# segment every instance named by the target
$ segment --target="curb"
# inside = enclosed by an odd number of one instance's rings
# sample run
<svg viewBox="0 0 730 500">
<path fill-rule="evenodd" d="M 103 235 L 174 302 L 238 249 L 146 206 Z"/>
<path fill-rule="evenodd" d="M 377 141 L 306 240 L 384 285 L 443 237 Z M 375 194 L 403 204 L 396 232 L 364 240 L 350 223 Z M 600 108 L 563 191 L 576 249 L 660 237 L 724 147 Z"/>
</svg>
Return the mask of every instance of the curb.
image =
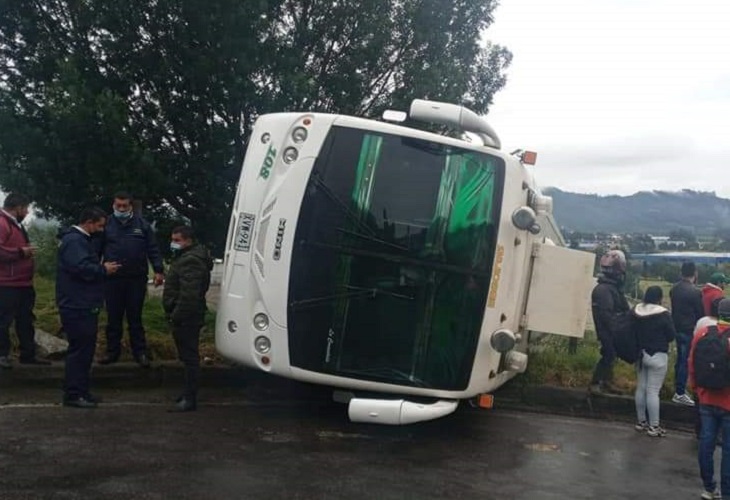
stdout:
<svg viewBox="0 0 730 500">
<path fill-rule="evenodd" d="M 611 419 L 636 422 L 635 402 L 633 396 L 617 395 L 592 395 L 585 389 L 567 388 L 552 386 L 527 386 L 518 384 L 507 384 L 495 392 L 495 408 L 550 413 L 574 417 L 601 419 Z M 685 430 L 694 430 L 696 409 L 668 401 L 660 401 L 661 424 L 666 427 Z"/>
<path fill-rule="evenodd" d="M 495 409 L 503 409 L 557 414 L 574 417 L 636 421 L 635 399 L 631 396 L 592 395 L 585 389 L 567 388 L 547 385 L 533 386 L 526 385 L 517 380 L 506 384 L 495 392 Z M 299 400 L 313 397 L 317 399 L 331 398 L 331 388 L 308 384 L 276 376 L 257 370 L 217 363 L 201 365 L 200 382 L 201 387 L 245 390 L 245 398 L 264 399 L 269 398 Z M 184 373 L 182 365 L 174 361 L 153 362 L 153 367 L 143 368 L 132 362 L 122 362 L 104 366 L 94 364 L 92 368 L 93 387 L 108 389 L 145 389 L 177 387 L 183 383 Z M 64 365 L 59 361 L 50 366 L 32 366 L 15 364 L 12 370 L 0 370 L 0 389 L 25 387 L 40 388 L 60 388 L 64 375 Z M 696 411 L 692 408 L 662 400 L 660 409 L 662 424 L 667 427 L 689 429 L 694 427 Z"/>
</svg>

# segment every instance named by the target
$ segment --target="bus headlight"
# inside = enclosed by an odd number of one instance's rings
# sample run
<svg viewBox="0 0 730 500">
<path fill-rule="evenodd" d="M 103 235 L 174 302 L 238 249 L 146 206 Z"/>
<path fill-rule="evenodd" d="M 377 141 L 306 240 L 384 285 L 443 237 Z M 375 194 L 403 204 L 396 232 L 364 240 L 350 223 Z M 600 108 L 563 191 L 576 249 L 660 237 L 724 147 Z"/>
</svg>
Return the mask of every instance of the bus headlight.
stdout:
<svg viewBox="0 0 730 500">
<path fill-rule="evenodd" d="M 289 164 L 297 160 L 298 156 L 298 152 L 296 148 L 292 147 L 288 147 L 290 148 L 285 149 L 283 153 L 283 159 L 285 163 Z"/>
<path fill-rule="evenodd" d="M 238 326 L 236 322 L 232 320 L 228 322 L 227 327 L 227 328 L 230 333 L 234 333 L 238 330 Z"/>
<path fill-rule="evenodd" d="M 265 144 L 266 144 L 270 141 L 271 137 L 270 133 L 266 132 L 267 133 L 262 134 L 261 138 L 261 142 Z"/>
<path fill-rule="evenodd" d="M 265 354 L 270 351 L 271 345 L 269 338 L 265 336 L 257 336 L 254 342 L 254 347 L 256 351 L 260 354 Z"/>
<path fill-rule="evenodd" d="M 296 127 L 292 132 L 291 136 L 293 141 L 298 144 L 303 143 L 307 139 L 308 135 L 307 130 L 303 127 Z"/>
<path fill-rule="evenodd" d="M 505 329 L 501 329 L 494 331 L 490 338 L 490 343 L 493 349 L 498 352 L 505 353 L 513 349 L 516 344 L 516 336 L 512 331 Z"/>
<path fill-rule="evenodd" d="M 253 320 L 253 324 L 256 329 L 260 331 L 263 331 L 267 329 L 269 324 L 269 320 L 267 315 L 263 313 L 259 313 L 255 315 Z"/>
<path fill-rule="evenodd" d="M 533 234 L 537 234 L 541 231 L 540 225 L 536 223 L 537 216 L 534 210 L 530 207 L 526 206 L 522 206 L 514 211 L 511 217 L 512 222 L 514 226 L 521 230 L 526 230 Z"/>
</svg>

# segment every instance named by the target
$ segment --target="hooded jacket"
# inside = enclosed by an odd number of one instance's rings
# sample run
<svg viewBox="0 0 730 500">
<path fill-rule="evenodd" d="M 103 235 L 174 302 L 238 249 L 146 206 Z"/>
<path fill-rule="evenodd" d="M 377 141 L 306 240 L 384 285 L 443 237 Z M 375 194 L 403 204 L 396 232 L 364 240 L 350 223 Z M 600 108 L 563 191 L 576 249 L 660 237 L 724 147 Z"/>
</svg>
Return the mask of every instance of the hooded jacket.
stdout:
<svg viewBox="0 0 730 500">
<path fill-rule="evenodd" d="M 697 321 L 705 315 L 701 291 L 692 283 L 686 280 L 682 280 L 674 284 L 670 292 L 672 315 L 676 332 L 681 335 L 682 334 L 691 336 L 694 331 Z"/>
<path fill-rule="evenodd" d="M 710 283 L 706 283 L 703 287 L 701 291 L 705 317 L 706 316 L 709 316 L 711 312 L 711 306 L 712 302 L 718 298 L 724 298 L 724 290 L 720 287 L 714 284 Z"/>
<path fill-rule="evenodd" d="M 28 235 L 23 227 L 2 210 L 0 210 L 0 287 L 29 287 L 33 286 L 34 262 L 32 257 L 25 257 L 21 249 L 30 245 Z"/>
<path fill-rule="evenodd" d="M 104 294 L 104 282 L 106 275 L 105 269 L 101 263 L 97 252 L 92 242 L 92 238 L 73 226 L 63 234 L 58 252 L 57 262 L 56 299 L 59 309 L 84 309 L 89 310 L 98 309 L 103 306 Z"/>
<path fill-rule="evenodd" d="M 163 293 L 163 309 L 173 324 L 179 324 L 202 325 L 205 313 L 207 309 L 205 296 L 210 284 L 210 273 L 213 267 L 213 263 L 207 249 L 199 244 L 195 244 L 183 250 L 173 261 L 168 272 Z"/>
<path fill-rule="evenodd" d="M 643 350 L 651 356 L 658 352 L 668 353 L 669 345 L 676 337 L 676 333 L 670 313 L 667 309 L 659 305 L 647 303 L 638 303 L 631 312 L 635 320 L 635 329 L 639 348 Z"/>
<path fill-rule="evenodd" d="M 630 308 L 627 300 L 619 288 L 619 282 L 604 275 L 599 275 L 598 283 L 594 288 L 592 294 L 592 312 L 596 333 L 599 339 L 612 339 L 614 327 L 614 314 L 622 312 L 629 311 Z"/>
</svg>

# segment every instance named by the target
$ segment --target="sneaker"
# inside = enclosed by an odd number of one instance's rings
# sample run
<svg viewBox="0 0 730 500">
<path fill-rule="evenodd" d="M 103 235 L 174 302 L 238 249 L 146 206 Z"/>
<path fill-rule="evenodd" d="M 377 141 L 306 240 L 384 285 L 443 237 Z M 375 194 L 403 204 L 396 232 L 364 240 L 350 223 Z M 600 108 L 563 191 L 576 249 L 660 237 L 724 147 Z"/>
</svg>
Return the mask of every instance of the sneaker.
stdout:
<svg viewBox="0 0 730 500">
<path fill-rule="evenodd" d="M 666 435 L 666 430 L 659 426 L 649 426 L 646 432 L 649 436 L 654 437 L 665 437 Z"/>
<path fill-rule="evenodd" d="M 6 356 L 0 356 L 0 368 L 7 370 L 12 369 L 12 363 L 8 357 Z"/>
<path fill-rule="evenodd" d="M 638 422 L 635 426 L 636 431 L 640 432 L 644 432 L 648 431 L 649 427 L 649 426 L 648 422 L 644 421 L 640 422 Z"/>
<path fill-rule="evenodd" d="M 721 500 L 722 496 L 720 491 L 721 490 L 717 489 L 714 492 L 710 491 L 703 491 L 700 497 L 704 500 Z"/>
<path fill-rule="evenodd" d="M 695 403 L 693 399 L 688 395 L 686 393 L 681 395 L 675 393 L 672 399 L 672 402 L 683 405 L 691 407 L 695 407 Z"/>
</svg>

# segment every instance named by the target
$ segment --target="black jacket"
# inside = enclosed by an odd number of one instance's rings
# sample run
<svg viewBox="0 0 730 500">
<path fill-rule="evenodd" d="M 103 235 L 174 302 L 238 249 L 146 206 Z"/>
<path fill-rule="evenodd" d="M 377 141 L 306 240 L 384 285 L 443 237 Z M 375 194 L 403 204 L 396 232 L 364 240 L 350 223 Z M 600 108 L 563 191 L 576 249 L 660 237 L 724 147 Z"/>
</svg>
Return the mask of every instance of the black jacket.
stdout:
<svg viewBox="0 0 730 500">
<path fill-rule="evenodd" d="M 632 311 L 635 321 L 634 326 L 637 337 L 639 348 L 642 349 L 651 356 L 658 352 L 668 353 L 669 343 L 675 339 L 676 334 L 673 322 L 670 314 L 668 310 L 661 306 L 653 304 L 639 303 Z"/>
<path fill-rule="evenodd" d="M 594 288 L 592 294 L 592 312 L 596 333 L 599 339 L 605 338 L 609 339 L 613 337 L 613 326 L 614 322 L 613 317 L 616 313 L 629 311 L 630 309 L 628 302 L 619 288 L 619 283 L 603 275 L 599 275 L 598 283 Z"/>
<path fill-rule="evenodd" d="M 123 222 L 112 215 L 108 219 L 101 243 L 103 258 L 105 262 L 116 262 L 122 265 L 114 277 L 140 277 L 148 275 L 148 260 L 151 264 L 156 274 L 164 272 L 162 257 L 156 242 L 154 234 L 148 222 L 137 216 L 133 216 L 128 220 Z"/>
<path fill-rule="evenodd" d="M 103 307 L 104 293 L 104 281 L 106 274 L 92 243 L 91 238 L 78 229 L 74 227 L 67 230 L 62 236 L 57 258 L 56 302 L 60 309 L 97 309 Z"/>
<path fill-rule="evenodd" d="M 703 306 L 701 290 L 687 280 L 681 280 L 674 285 L 670 291 L 671 304 L 672 308 L 672 318 L 674 322 L 675 329 L 678 334 L 692 335 L 698 320 L 705 315 Z"/>
<path fill-rule="evenodd" d="M 206 309 L 206 296 L 210 283 L 210 272 L 213 266 L 213 262 L 206 248 L 199 244 L 195 244 L 184 250 L 173 261 L 168 272 L 163 293 L 163 307 L 167 317 L 175 324 L 188 324 L 193 325 L 202 324 Z"/>
</svg>

